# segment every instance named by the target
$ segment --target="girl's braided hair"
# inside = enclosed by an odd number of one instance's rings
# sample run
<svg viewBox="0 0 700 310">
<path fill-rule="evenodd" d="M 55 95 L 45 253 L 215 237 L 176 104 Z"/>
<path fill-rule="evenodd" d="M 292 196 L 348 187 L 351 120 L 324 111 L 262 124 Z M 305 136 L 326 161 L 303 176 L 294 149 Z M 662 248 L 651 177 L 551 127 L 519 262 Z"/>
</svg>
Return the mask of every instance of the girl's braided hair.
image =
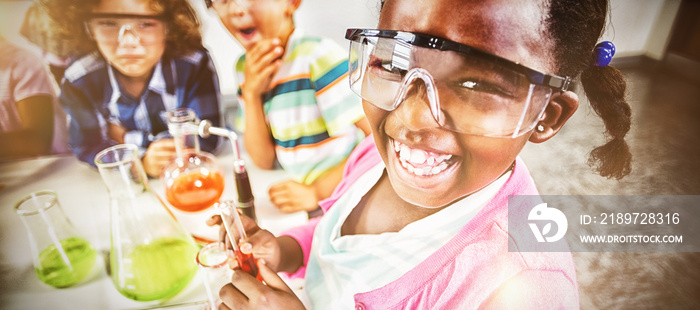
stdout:
<svg viewBox="0 0 700 310">
<path fill-rule="evenodd" d="M 546 20 L 547 31 L 554 41 L 554 55 L 559 70 L 556 74 L 575 77 L 579 75 L 584 90 L 595 113 L 601 117 L 606 129 L 606 136 L 610 139 L 607 143 L 592 150 L 588 162 L 600 175 L 610 178 L 620 179 L 627 175 L 631 172 L 631 154 L 624 138 L 631 126 L 631 109 L 625 98 L 626 92 L 626 80 L 619 70 L 611 66 L 600 67 L 592 65 L 592 58 L 594 46 L 602 34 L 605 24 L 609 6 L 608 0 L 551 0 L 549 14 Z"/>
</svg>

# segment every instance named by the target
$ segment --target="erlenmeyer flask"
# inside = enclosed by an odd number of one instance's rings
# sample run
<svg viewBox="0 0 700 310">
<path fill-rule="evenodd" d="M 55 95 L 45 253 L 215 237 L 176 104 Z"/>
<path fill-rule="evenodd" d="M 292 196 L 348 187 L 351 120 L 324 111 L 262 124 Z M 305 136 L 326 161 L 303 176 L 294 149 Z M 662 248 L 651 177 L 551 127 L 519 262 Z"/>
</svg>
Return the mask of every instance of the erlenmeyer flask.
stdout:
<svg viewBox="0 0 700 310">
<path fill-rule="evenodd" d="M 27 230 L 29 237 L 29 243 L 33 256 L 33 262 L 37 276 L 42 282 L 55 287 L 67 287 L 78 283 L 89 275 L 95 264 L 97 252 L 86 239 L 79 235 L 77 231 L 63 212 L 55 192 L 47 190 L 32 193 L 20 200 L 15 206 L 15 211 L 20 217 Z"/>
<path fill-rule="evenodd" d="M 94 160 L 110 195 L 111 241 L 110 262 L 111 278 L 118 291 L 123 295 L 133 300 L 144 301 L 160 300 L 173 296 L 187 286 L 197 271 L 196 256 L 198 249 L 192 238 L 178 223 L 158 196 L 152 192 L 138 155 L 138 148 L 134 145 L 123 144 L 111 147 L 100 152 Z"/>
<path fill-rule="evenodd" d="M 213 155 L 206 152 L 200 151 L 198 134 L 197 129 L 198 121 L 193 109 L 181 108 L 168 112 L 168 125 L 169 131 L 175 142 L 177 157 L 164 168 L 162 176 L 162 181 L 165 187 L 167 201 L 174 207 L 180 210 L 190 212 L 197 212 L 208 208 L 218 201 L 224 191 L 224 180 L 222 170 Z"/>
</svg>

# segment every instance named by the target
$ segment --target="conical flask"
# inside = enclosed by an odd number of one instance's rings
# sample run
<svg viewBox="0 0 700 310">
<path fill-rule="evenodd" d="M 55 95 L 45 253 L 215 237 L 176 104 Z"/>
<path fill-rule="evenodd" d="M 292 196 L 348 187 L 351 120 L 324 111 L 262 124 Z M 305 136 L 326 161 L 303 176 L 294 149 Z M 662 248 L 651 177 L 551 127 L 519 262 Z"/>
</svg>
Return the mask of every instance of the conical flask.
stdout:
<svg viewBox="0 0 700 310">
<path fill-rule="evenodd" d="M 56 192 L 47 190 L 30 193 L 15 205 L 15 211 L 20 217 L 27 231 L 29 238 L 29 245 L 33 255 L 33 262 L 37 276 L 42 282 L 55 287 L 68 287 L 80 282 L 91 273 L 97 257 L 97 252 L 86 239 L 82 237 L 64 213 L 59 203 Z"/>
<path fill-rule="evenodd" d="M 224 188 L 224 179 L 222 170 L 214 156 L 206 152 L 201 151 L 199 147 L 198 126 L 198 120 L 193 110 L 186 108 L 180 108 L 167 113 L 169 131 L 175 142 L 177 156 L 164 168 L 161 178 L 164 185 L 167 201 L 174 207 L 182 211 L 195 212 L 204 210 L 214 205 L 222 195 Z"/>
<path fill-rule="evenodd" d="M 197 271 L 196 257 L 198 250 L 191 236 L 182 228 L 157 195 L 151 191 L 138 155 L 138 149 L 135 145 L 121 144 L 101 151 L 95 158 L 95 162 L 110 195 L 111 242 L 110 261 L 111 278 L 118 291 L 128 298 L 139 301 L 161 300 L 173 296 L 187 286 Z"/>
</svg>

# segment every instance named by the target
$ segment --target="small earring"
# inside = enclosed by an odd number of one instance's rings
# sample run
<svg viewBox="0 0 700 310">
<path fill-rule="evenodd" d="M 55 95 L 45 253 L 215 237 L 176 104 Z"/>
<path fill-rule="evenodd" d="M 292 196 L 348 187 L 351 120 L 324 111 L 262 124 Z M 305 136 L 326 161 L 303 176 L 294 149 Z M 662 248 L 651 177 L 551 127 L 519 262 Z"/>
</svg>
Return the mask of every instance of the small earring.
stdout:
<svg viewBox="0 0 700 310">
<path fill-rule="evenodd" d="M 536 128 L 536 131 L 539 132 L 544 132 L 544 126 L 540 124 L 538 124 Z"/>
</svg>

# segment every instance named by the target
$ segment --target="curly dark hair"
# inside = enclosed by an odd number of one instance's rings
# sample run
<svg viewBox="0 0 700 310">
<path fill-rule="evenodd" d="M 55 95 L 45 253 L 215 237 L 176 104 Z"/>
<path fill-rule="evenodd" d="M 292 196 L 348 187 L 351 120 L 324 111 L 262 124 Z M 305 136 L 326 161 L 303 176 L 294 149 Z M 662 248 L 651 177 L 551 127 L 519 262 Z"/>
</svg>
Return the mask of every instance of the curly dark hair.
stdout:
<svg viewBox="0 0 700 310">
<path fill-rule="evenodd" d="M 161 13 L 168 26 L 165 55 L 171 57 L 181 56 L 203 48 L 199 19 L 187 0 L 150 0 L 150 7 L 155 11 Z M 59 27 L 56 40 L 65 40 L 72 49 L 72 56 L 80 56 L 97 50 L 97 45 L 87 34 L 84 24 L 90 18 L 93 8 L 99 4 L 101 0 L 40 0 L 40 3 L 46 7 L 50 17 Z"/>
</svg>

